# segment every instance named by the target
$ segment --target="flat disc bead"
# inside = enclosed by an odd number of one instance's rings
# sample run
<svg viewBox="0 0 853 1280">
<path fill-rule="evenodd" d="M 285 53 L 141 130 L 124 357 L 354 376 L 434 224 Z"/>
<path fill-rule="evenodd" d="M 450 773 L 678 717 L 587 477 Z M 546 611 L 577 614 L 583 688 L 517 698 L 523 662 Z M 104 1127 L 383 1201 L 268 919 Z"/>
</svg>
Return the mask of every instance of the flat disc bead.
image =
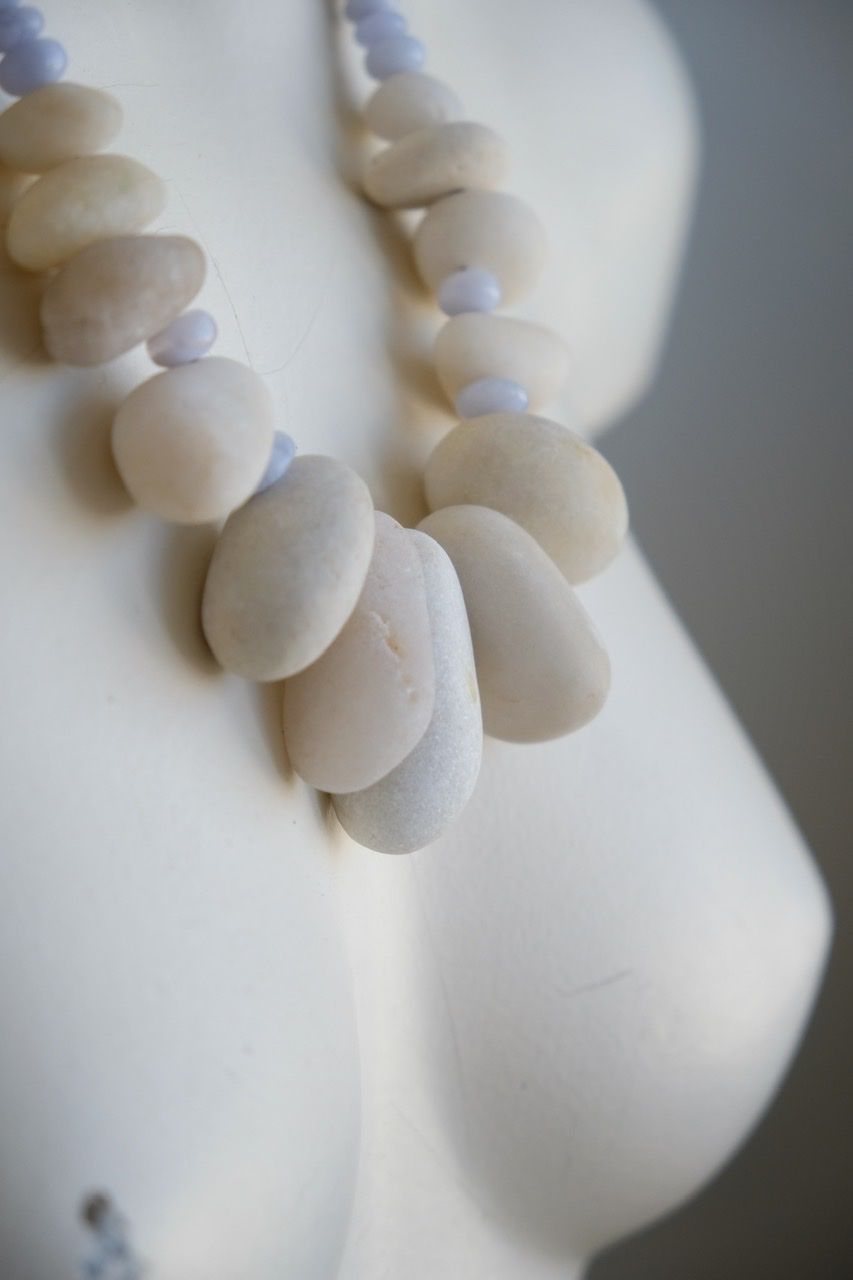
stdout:
<svg viewBox="0 0 853 1280">
<path fill-rule="evenodd" d="M 6 53 L 0 62 L 0 89 L 15 97 L 21 97 L 62 78 L 67 66 L 67 55 L 63 46 L 55 40 L 48 37 L 25 41 Z"/>
<path fill-rule="evenodd" d="M 463 388 L 478 380 L 486 378 L 506 378 L 524 387 L 529 397 L 528 407 L 536 411 L 556 396 L 565 380 L 569 359 L 568 348 L 560 336 L 545 327 L 512 317 L 464 313 L 448 321 L 438 333 L 433 351 L 437 377 L 452 404 Z"/>
<path fill-rule="evenodd" d="M 135 389 L 119 409 L 112 428 L 113 457 L 127 490 L 141 507 L 168 520 L 186 524 L 198 524 L 223 518 L 252 494 L 268 463 L 273 439 L 273 401 L 263 380 L 246 366 L 226 358 L 213 357 L 156 375 Z"/>
<path fill-rule="evenodd" d="M 367 166 L 364 177 L 364 189 L 369 198 L 383 207 L 394 208 L 421 207 L 462 188 L 492 188 L 502 181 L 509 167 L 508 149 L 503 139 L 488 127 L 471 122 L 455 122 L 423 128 L 408 134 L 373 157 Z"/>
<path fill-rule="evenodd" d="M 9 51 L 39 35 L 44 26 L 44 16 L 41 11 L 31 5 L 11 8 L 0 7 L 0 50 Z"/>
<path fill-rule="evenodd" d="M 452 273 L 443 280 L 438 290 L 437 300 L 441 310 L 451 317 L 471 313 L 483 313 L 492 311 L 501 305 L 502 298 L 500 284 L 495 276 L 482 268 L 472 267 L 459 270 Z"/>
<path fill-rule="evenodd" d="M 400 13 L 393 10 L 384 10 L 369 14 L 358 22 L 355 28 L 355 37 L 358 43 L 364 47 L 369 48 L 390 36 L 405 33 L 407 28 L 406 18 Z"/>
<path fill-rule="evenodd" d="M 110 94 L 81 85 L 66 82 L 44 86 L 16 102 L 0 114 L 0 161 L 8 167 L 25 173 L 41 173 L 71 159 L 96 153 L 107 147 L 120 132 L 123 112 L 118 101 Z"/>
<path fill-rule="evenodd" d="M 366 70 L 371 77 L 378 80 L 384 80 L 398 73 L 420 71 L 426 62 L 425 48 L 420 40 L 404 32 L 387 37 L 370 48 L 365 61 Z"/>
<path fill-rule="evenodd" d="M 206 310 L 194 309 L 178 316 L 167 326 L 151 336 L 147 344 L 148 353 L 153 362 L 165 368 L 177 367 L 200 359 L 212 348 L 219 333 L 214 317 Z"/>
<path fill-rule="evenodd" d="M 476 380 L 462 388 L 456 397 L 455 407 L 460 417 L 465 419 L 503 412 L 524 413 L 528 406 L 528 393 L 522 385 L 510 379 L 495 377 L 485 377 Z"/>
<path fill-rule="evenodd" d="M 423 128 L 459 120 L 464 112 L 461 101 L 454 91 L 441 80 L 422 72 L 401 72 L 390 77 L 376 89 L 364 110 L 366 126 L 376 135 L 389 141 L 396 141 L 408 134 Z"/>
<path fill-rule="evenodd" d="M 357 22 L 374 13 L 389 11 L 395 9 L 392 0 L 347 0 L 344 10 L 345 16 L 352 21 Z"/>
</svg>

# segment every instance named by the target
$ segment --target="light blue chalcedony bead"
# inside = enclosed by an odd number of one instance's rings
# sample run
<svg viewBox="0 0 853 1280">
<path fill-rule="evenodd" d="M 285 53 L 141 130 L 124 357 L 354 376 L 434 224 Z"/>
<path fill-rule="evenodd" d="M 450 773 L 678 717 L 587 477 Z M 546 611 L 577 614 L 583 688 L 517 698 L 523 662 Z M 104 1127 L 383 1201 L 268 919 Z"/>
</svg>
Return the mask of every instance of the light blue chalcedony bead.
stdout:
<svg viewBox="0 0 853 1280">
<path fill-rule="evenodd" d="M 407 29 L 407 23 L 405 17 L 399 12 L 392 10 L 383 10 L 372 13 L 357 22 L 355 29 L 355 40 L 365 48 L 370 48 L 391 36 L 405 33 Z"/>
<path fill-rule="evenodd" d="M 353 22 L 357 22 L 371 14 L 378 12 L 391 10 L 395 7 L 392 0 L 348 0 L 344 10 L 345 16 Z"/>
<path fill-rule="evenodd" d="M 425 63 L 425 48 L 421 41 L 410 35 L 398 34 L 387 37 L 369 49 L 365 64 L 367 72 L 376 80 L 384 80 L 395 74 L 402 72 L 413 72 L 421 70 Z"/>
<path fill-rule="evenodd" d="M 217 325 L 212 315 L 206 311 L 198 309 L 185 312 L 148 340 L 147 345 L 148 354 L 154 363 L 167 368 L 188 364 L 198 360 L 210 350 L 218 335 Z"/>
<path fill-rule="evenodd" d="M 44 25 L 44 17 L 41 11 L 31 5 L 18 8 L 0 8 L 0 51 L 10 51 L 26 41 L 33 40 L 41 31 Z"/>
<path fill-rule="evenodd" d="M 67 68 L 67 55 L 65 49 L 58 41 L 48 38 L 38 38 L 23 42 L 8 52 L 0 61 L 0 88 L 12 96 L 21 97 L 43 86 L 60 80 Z"/>
<path fill-rule="evenodd" d="M 296 454 L 296 444 L 290 436 L 283 432 L 277 431 L 274 436 L 273 445 L 268 465 L 256 489 L 256 493 L 261 493 L 282 478 Z"/>
<path fill-rule="evenodd" d="M 527 411 L 529 398 L 525 388 L 513 380 L 495 377 L 485 377 L 471 382 L 460 390 L 456 397 L 455 406 L 460 418 L 471 418 L 494 413 L 523 413 Z"/>
<path fill-rule="evenodd" d="M 490 312 L 501 305 L 501 289 L 499 281 L 492 273 L 482 268 L 473 267 L 460 269 L 445 278 L 439 287 L 438 294 L 438 304 L 442 311 L 450 316 L 471 312 Z"/>
</svg>

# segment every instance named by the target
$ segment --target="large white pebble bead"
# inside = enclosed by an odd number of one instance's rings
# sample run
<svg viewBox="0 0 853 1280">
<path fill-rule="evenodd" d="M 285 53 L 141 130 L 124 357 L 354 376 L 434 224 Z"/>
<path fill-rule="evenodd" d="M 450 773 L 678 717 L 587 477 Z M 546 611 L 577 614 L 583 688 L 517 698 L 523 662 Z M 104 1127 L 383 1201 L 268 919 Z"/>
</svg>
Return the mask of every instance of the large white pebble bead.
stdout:
<svg viewBox="0 0 853 1280">
<path fill-rule="evenodd" d="M 508 379 L 521 385 L 527 391 L 529 408 L 538 409 L 554 398 L 564 381 L 568 365 L 568 349 L 561 337 L 545 327 L 515 318 L 470 312 L 455 317 L 447 322 L 438 333 L 434 351 L 435 366 L 439 380 L 451 403 L 455 402 L 460 390 L 483 377 Z"/>
<path fill-rule="evenodd" d="M 272 447 L 274 414 L 273 401 L 263 380 L 249 368 L 231 359 L 214 357 L 158 374 L 136 388 L 117 411 L 112 430 L 112 447 L 116 465 L 128 491 L 140 506 L 170 521 L 192 525 L 222 519 L 251 495 L 265 470 Z"/>
<path fill-rule="evenodd" d="M 546 235 L 541 222 L 529 206 L 515 196 L 501 192 L 471 190 L 449 195 L 431 206 L 418 227 L 414 239 L 414 252 L 417 268 L 426 285 L 436 292 L 447 276 L 463 268 L 480 267 L 490 272 L 499 281 L 503 303 L 508 304 L 529 293 L 538 281 L 546 259 Z"/>
<path fill-rule="evenodd" d="M 486 415 L 457 425 L 436 447 L 425 470 L 426 499 L 431 510 L 462 504 L 473 504 L 493 508 L 521 525 L 540 544 L 571 583 L 580 583 L 596 575 L 611 561 L 623 543 L 628 528 L 628 511 L 624 491 L 616 473 L 602 455 L 569 429 L 544 418 L 515 413 Z"/>
<path fill-rule="evenodd" d="M 419 527 L 442 544 L 450 556 L 461 582 L 471 630 L 486 733 L 495 737 L 518 742 L 545 741 L 576 730 L 593 718 L 602 707 L 610 687 L 609 659 L 589 619 L 569 584 L 535 540 L 521 527 L 497 511 L 477 506 L 444 507 L 426 518 Z"/>
<path fill-rule="evenodd" d="M 366 169 L 363 183 L 366 194 L 376 203 L 387 208 L 412 208 L 427 205 L 453 192 L 468 188 L 491 189 L 501 182 L 508 169 L 508 149 L 502 138 L 486 126 L 471 122 L 455 122 L 418 129 L 373 156 Z"/>
<path fill-rule="evenodd" d="M 210 562 L 202 604 L 202 623 L 208 643 L 220 664 L 231 672 L 256 681 L 271 681 L 290 677 L 316 661 L 340 633 L 360 598 L 375 542 L 373 504 L 365 482 L 343 462 L 325 456 L 307 455 L 295 458 L 282 477 L 233 513 L 226 522 Z"/>
<path fill-rule="evenodd" d="M 90 87 L 67 82 L 60 82 L 43 86 L 22 98 L 0 114 L 0 162 L 12 169 L 28 173 L 41 173 L 70 159 L 99 152 L 112 142 L 122 126 L 122 107 L 112 95 Z"/>
<path fill-rule="evenodd" d="M 356 842 L 384 853 L 409 853 L 435 841 L 461 813 L 472 793 L 480 770 L 483 736 L 482 719 L 469 626 L 461 589 L 451 561 L 440 545 L 419 530 L 408 533 L 419 555 L 424 575 L 434 657 L 436 686 L 434 711 L 428 729 L 413 751 L 388 775 L 365 790 L 333 797 L 336 813 L 343 827 Z"/>
<path fill-rule="evenodd" d="M 50 170 L 28 188 L 13 206 L 7 229 L 7 247 L 10 256 L 18 265 L 33 271 L 43 271 L 59 265 L 81 249 L 99 240 L 142 230 L 162 212 L 166 202 L 166 186 L 159 177 L 130 157 L 109 154 L 83 157 L 67 161 Z"/>
<path fill-rule="evenodd" d="M 437 78 L 422 72 L 402 72 L 391 77 L 379 86 L 367 103 L 364 114 L 367 126 L 377 136 L 393 142 L 416 130 L 457 120 L 463 115 L 463 107 L 461 101 L 453 90 Z"/>
<path fill-rule="evenodd" d="M 396 767 L 415 747 L 429 727 L 435 701 L 435 674 L 424 578 L 420 559 L 405 530 L 386 514 L 376 513 L 376 543 L 364 587 L 355 610 L 336 640 L 314 665 L 286 682 L 283 713 L 286 748 L 294 769 L 306 781 L 321 791 L 345 793 L 370 787 Z"/>
<path fill-rule="evenodd" d="M 98 242 L 80 251 L 62 267 L 46 289 L 41 306 L 41 317 L 46 348 L 54 359 L 74 366 L 90 366 L 109 361 L 155 334 L 182 312 L 203 286 L 206 266 L 204 253 L 193 240 L 180 236 L 125 236 Z"/>
</svg>

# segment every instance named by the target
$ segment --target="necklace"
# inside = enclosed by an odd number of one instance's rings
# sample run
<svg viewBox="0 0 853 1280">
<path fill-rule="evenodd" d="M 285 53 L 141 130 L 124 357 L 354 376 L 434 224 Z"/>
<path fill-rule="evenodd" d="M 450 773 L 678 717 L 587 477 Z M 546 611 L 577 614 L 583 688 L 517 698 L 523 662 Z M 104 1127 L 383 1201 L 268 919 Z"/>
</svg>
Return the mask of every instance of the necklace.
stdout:
<svg viewBox="0 0 853 1280">
<path fill-rule="evenodd" d="M 138 506 L 167 520 L 190 524 L 225 521 L 208 569 L 202 608 L 202 626 L 213 654 L 225 670 L 255 681 L 283 681 L 283 730 L 291 763 L 305 782 L 331 795 L 339 821 L 356 841 L 383 852 L 408 852 L 434 841 L 464 809 L 480 771 L 484 733 L 513 742 L 544 741 L 581 728 L 601 710 L 611 681 L 607 654 L 573 588 L 609 564 L 627 533 L 627 510 L 620 482 L 602 456 L 568 428 L 538 415 L 565 377 L 566 349 L 555 333 L 497 311 L 531 293 L 545 265 L 544 228 L 525 202 L 499 189 L 507 168 L 506 144 L 490 128 L 467 120 L 456 93 L 424 70 L 425 51 L 389 0 L 348 0 L 345 10 L 377 87 L 363 109 L 366 127 L 383 144 L 365 165 L 364 194 L 381 210 L 424 210 L 413 236 L 415 266 L 445 318 L 435 341 L 435 372 L 459 419 L 431 454 L 424 476 L 428 516 L 412 531 L 376 510 L 364 481 L 339 459 L 299 454 L 291 437 L 275 429 L 275 405 L 262 379 L 244 363 L 209 354 L 218 334 L 212 315 L 189 307 L 205 282 L 205 254 L 191 238 L 143 233 L 165 208 L 165 185 L 139 161 L 107 151 L 122 126 L 119 103 L 103 91 L 63 81 L 67 59 L 60 43 L 42 35 L 43 15 L 12 0 L 0 0 L 0 87 L 19 100 L 0 114 L 0 163 L 35 177 L 12 208 L 5 236 L 10 257 L 22 268 L 47 275 L 40 313 L 45 345 L 53 359 L 73 366 L 97 366 L 143 344 L 160 371 L 133 390 L 115 414 L 111 442 L 118 473 Z"/>
</svg>

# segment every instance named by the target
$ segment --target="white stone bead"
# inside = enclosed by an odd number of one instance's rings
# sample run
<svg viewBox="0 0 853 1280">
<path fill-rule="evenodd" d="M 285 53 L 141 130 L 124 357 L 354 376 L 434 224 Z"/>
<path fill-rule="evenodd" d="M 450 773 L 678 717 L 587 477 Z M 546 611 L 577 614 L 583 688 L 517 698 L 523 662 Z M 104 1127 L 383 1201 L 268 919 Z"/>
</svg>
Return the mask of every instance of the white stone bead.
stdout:
<svg viewBox="0 0 853 1280">
<path fill-rule="evenodd" d="M 535 540 L 521 527 L 497 511 L 477 506 L 446 507 L 427 517 L 419 527 L 442 544 L 449 555 L 460 579 L 471 629 L 486 733 L 505 740 L 523 742 L 549 740 L 580 728 L 599 713 L 611 683 L 608 657 L 589 619 L 568 583 Z"/>
<path fill-rule="evenodd" d="M 628 527 L 627 503 L 620 480 L 602 455 L 567 428 L 543 418 L 516 414 L 496 414 L 461 423 L 442 440 L 433 453 L 425 471 L 425 492 L 431 510 L 468 503 L 495 509 L 516 522 L 535 538 L 570 582 L 579 583 L 591 578 L 610 562 L 623 543 Z"/>
<path fill-rule="evenodd" d="M 396 767 L 418 744 L 430 724 L 435 700 L 435 674 L 424 578 L 420 559 L 405 530 L 387 515 L 377 513 L 374 553 L 361 596 L 348 622 L 330 647 L 311 667 L 286 682 L 283 709 L 285 741 L 290 761 L 299 776 L 321 791 L 345 793 L 370 787 Z"/>
<path fill-rule="evenodd" d="M 45 291 L 41 306 L 41 317 L 46 348 L 54 359 L 74 366 L 91 366 L 109 361 L 150 337 L 177 316 L 202 287 L 206 266 L 204 254 L 195 242 L 183 236 L 125 236 L 97 242 L 80 251 L 62 267 Z"/>
<path fill-rule="evenodd" d="M 408 134 L 373 157 L 366 168 L 363 184 L 368 197 L 381 206 L 391 208 L 411 208 L 424 206 L 462 188 L 493 188 L 502 181 L 508 168 L 508 150 L 504 141 L 491 128 L 471 122 L 454 122 L 424 128 Z"/>
<path fill-rule="evenodd" d="M 365 482 L 347 465 L 330 457 L 308 455 L 295 458 L 277 483 L 261 491 L 230 516 L 217 543 L 208 572 L 202 607 L 202 622 L 207 640 L 220 665 L 230 672 L 259 682 L 289 678 L 316 661 L 342 631 L 361 594 L 374 546 L 373 505 Z"/>
<path fill-rule="evenodd" d="M 416 130 L 461 119 L 464 110 L 461 101 L 451 88 L 433 76 L 420 72 L 403 72 L 393 76 L 381 84 L 368 101 L 364 112 L 366 125 L 377 136 L 393 142 Z"/>
<path fill-rule="evenodd" d="M 157 374 L 135 389 L 120 408 L 113 423 L 112 444 L 116 466 L 130 494 L 140 506 L 170 521 L 196 525 L 223 518 L 251 495 L 264 472 L 272 449 L 274 409 L 271 396 L 263 380 L 246 366 L 219 356 Z"/>
<path fill-rule="evenodd" d="M 507 378 L 523 386 L 528 393 L 530 409 L 537 410 L 553 400 L 563 384 L 568 366 L 568 348 L 559 336 L 545 327 L 512 317 L 467 313 L 449 320 L 438 333 L 434 350 L 436 373 L 449 400 L 453 403 L 463 387 L 481 378 Z"/>
<path fill-rule="evenodd" d="M 99 152 L 109 145 L 119 133 L 122 121 L 122 107 L 112 95 L 90 87 L 67 82 L 46 85 L 25 96 L 0 114 L 0 162 L 11 169 L 29 173 L 41 173 L 70 159 Z"/>
<path fill-rule="evenodd" d="M 424 575 L 432 641 L 436 683 L 435 704 L 429 727 L 413 751 L 388 775 L 368 789 L 334 797 L 335 810 L 343 827 L 356 842 L 384 853 L 408 853 L 432 843 L 453 823 L 468 802 L 479 774 L 483 739 L 482 719 L 469 626 L 459 581 L 449 557 L 433 539 L 416 530 L 408 534 L 419 555 Z"/>
<path fill-rule="evenodd" d="M 417 268 L 426 285 L 436 293 L 448 275 L 464 267 L 483 267 L 499 280 L 504 305 L 509 304 L 528 294 L 538 281 L 545 263 L 546 239 L 544 228 L 529 206 L 514 196 L 502 192 L 470 190 L 447 196 L 430 207 L 417 229 L 414 240 L 414 252 Z"/>
<path fill-rule="evenodd" d="M 82 157 L 66 161 L 52 169 L 25 190 L 12 209 L 7 230 L 7 246 L 10 257 L 20 266 L 33 271 L 44 271 L 61 264 L 80 250 L 99 240 L 140 231 L 161 213 L 166 204 L 166 188 L 160 178 L 135 160 L 122 156 L 108 154 Z"/>
</svg>

